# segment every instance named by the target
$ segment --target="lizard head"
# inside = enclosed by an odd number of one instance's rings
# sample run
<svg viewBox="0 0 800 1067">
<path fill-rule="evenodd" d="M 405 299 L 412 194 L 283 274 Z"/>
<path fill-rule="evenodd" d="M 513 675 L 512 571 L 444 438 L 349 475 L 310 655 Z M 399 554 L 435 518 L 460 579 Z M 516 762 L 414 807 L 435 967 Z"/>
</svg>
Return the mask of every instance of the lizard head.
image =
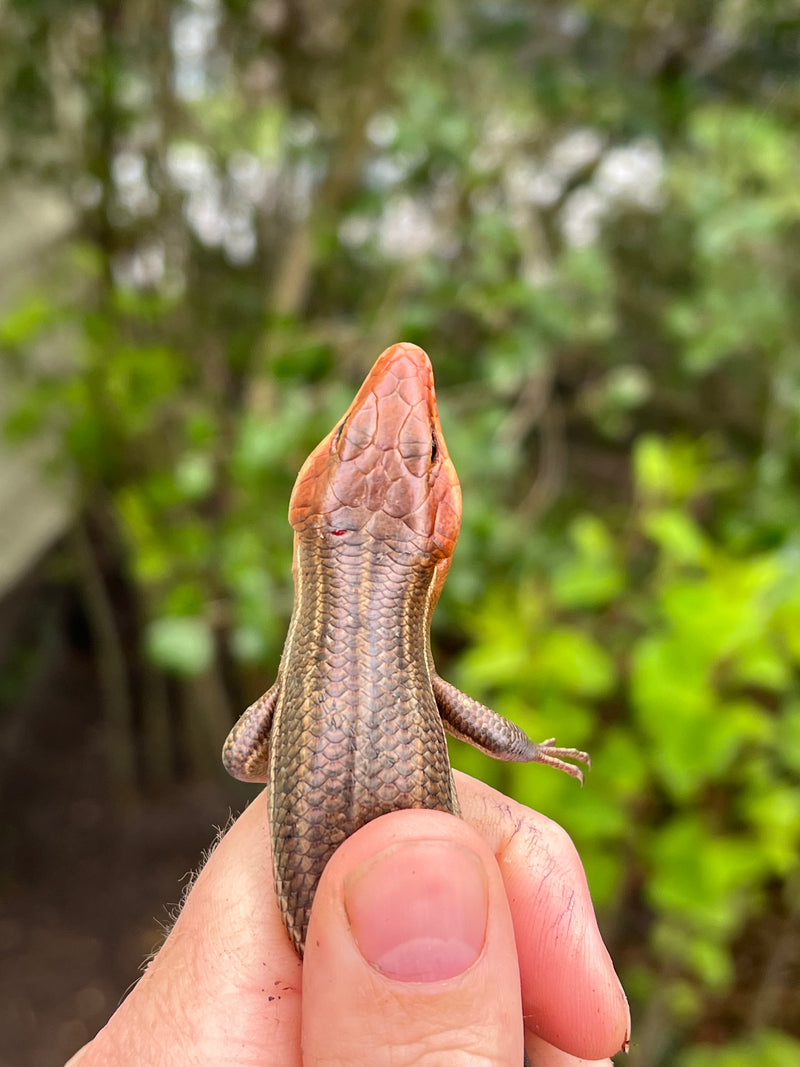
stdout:
<svg viewBox="0 0 800 1067">
<path fill-rule="evenodd" d="M 388 348 L 376 362 L 344 416 L 306 460 L 299 473 L 290 500 L 289 521 L 298 533 L 313 529 L 326 538 L 356 539 L 364 535 L 379 540 L 405 544 L 446 568 L 455 546 L 461 522 L 461 496 L 459 482 L 440 427 L 431 364 L 425 352 L 413 344 L 401 343 Z"/>
</svg>

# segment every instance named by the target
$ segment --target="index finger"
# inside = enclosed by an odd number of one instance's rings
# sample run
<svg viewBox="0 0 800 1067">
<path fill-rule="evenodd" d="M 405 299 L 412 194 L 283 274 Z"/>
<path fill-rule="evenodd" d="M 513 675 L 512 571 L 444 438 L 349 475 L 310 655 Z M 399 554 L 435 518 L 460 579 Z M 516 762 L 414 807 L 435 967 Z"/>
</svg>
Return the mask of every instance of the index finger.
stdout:
<svg viewBox="0 0 800 1067">
<path fill-rule="evenodd" d="M 456 771 L 456 782 L 463 815 L 488 843 L 497 858 L 509 902 L 518 950 L 526 1030 L 562 1050 L 588 1060 L 599 1060 L 627 1047 L 630 1031 L 630 1016 L 626 998 L 598 929 L 585 874 L 577 852 L 567 833 L 550 819 L 514 801 L 477 780 Z"/>
</svg>

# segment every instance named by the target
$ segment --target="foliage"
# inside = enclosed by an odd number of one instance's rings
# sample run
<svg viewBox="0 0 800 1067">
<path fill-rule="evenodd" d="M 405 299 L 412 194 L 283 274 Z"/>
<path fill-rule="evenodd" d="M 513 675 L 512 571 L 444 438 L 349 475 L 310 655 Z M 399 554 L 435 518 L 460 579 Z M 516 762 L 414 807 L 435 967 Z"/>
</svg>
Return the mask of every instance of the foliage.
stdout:
<svg viewBox="0 0 800 1067">
<path fill-rule="evenodd" d="M 699 449 L 642 436 L 632 461 L 638 476 L 624 538 L 616 541 L 598 518 L 576 518 L 568 541 L 533 584 L 488 593 L 482 603 L 462 606 L 469 648 L 459 659 L 459 682 L 505 710 L 535 736 L 551 731 L 592 749 L 595 765 L 579 803 L 571 796 L 570 781 L 515 765 L 505 773 L 513 794 L 568 824 L 586 864 L 595 897 L 601 906 L 617 903 L 631 874 L 631 857 L 645 878 L 641 900 L 652 913 L 651 944 L 661 966 L 660 989 L 644 978 L 648 995 L 672 999 L 686 1023 L 702 1013 L 704 992 L 728 989 L 735 979 L 735 941 L 762 910 L 769 887 L 796 877 L 800 830 L 800 798 L 796 789 L 798 710 L 795 681 L 798 647 L 794 633 L 800 620 L 800 555 L 792 542 L 746 554 L 701 528 L 692 514 L 702 495 L 712 509 L 729 477 Z M 482 774 L 481 757 L 466 750 L 459 761 Z M 599 708 L 604 725 L 595 728 Z"/>
<path fill-rule="evenodd" d="M 757 1063 L 766 1067 L 782 1067 L 794 1061 L 800 1053 L 800 1043 L 779 1032 L 767 1031 L 759 1031 L 751 1039 L 731 1045 L 724 1049 L 717 1049 L 701 1045 L 681 1056 L 678 1067 L 740 1067 L 744 1064 Z"/>
<path fill-rule="evenodd" d="M 78 512 L 106 557 L 118 558 L 138 619 L 140 653 L 160 669 L 190 679 L 235 664 L 226 677 L 231 706 L 252 695 L 254 666 L 274 673 L 291 604 L 288 493 L 301 460 L 334 422 L 377 352 L 400 337 L 422 343 L 434 360 L 445 432 L 465 490 L 464 532 L 434 627 L 441 671 L 536 735 L 591 749 L 595 764 L 582 794 L 555 773 L 493 764 L 457 745 L 456 762 L 565 823 L 579 846 L 614 955 L 632 996 L 639 1063 L 795 1062 L 800 1023 L 798 996 L 769 989 L 783 946 L 798 938 L 800 566 L 797 440 L 800 429 L 800 197 L 796 180 L 800 21 L 790 5 L 752 0 L 702 5 L 584 0 L 571 5 L 362 3 L 167 2 L 153 24 L 142 4 L 79 4 L 11 4 L 0 74 L 8 171 L 69 203 L 75 226 L 1 310 L 0 342 L 17 387 L 7 430 L 12 439 L 49 434 L 52 467 L 71 476 Z"/>
</svg>

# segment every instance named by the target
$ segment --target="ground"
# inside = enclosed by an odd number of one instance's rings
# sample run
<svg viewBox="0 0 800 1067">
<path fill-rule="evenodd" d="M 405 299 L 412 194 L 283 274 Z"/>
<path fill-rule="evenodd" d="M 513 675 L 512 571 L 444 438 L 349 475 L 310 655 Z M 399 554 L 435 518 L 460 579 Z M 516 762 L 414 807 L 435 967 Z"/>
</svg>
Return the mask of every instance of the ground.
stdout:
<svg viewBox="0 0 800 1067">
<path fill-rule="evenodd" d="M 136 980 L 147 957 L 161 943 L 186 884 L 220 827 L 227 823 L 232 805 L 242 803 L 223 783 L 184 784 L 116 811 L 110 803 L 105 783 L 99 694 L 91 656 L 63 639 L 63 632 L 44 656 L 34 684 L 11 709 L 0 702 L 2 812 L 0 846 L 0 1067 L 59 1067 L 102 1026 Z"/>
</svg>

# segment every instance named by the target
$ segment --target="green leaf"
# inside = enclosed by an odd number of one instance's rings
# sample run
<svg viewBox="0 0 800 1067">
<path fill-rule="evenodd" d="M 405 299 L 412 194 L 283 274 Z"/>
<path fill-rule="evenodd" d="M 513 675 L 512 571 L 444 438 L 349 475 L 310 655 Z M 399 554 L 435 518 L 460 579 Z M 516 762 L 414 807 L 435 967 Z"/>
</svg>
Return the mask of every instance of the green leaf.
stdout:
<svg viewBox="0 0 800 1067">
<path fill-rule="evenodd" d="M 644 435 L 637 440 L 634 451 L 634 474 L 637 487 L 642 495 L 666 499 L 683 499 L 690 495 L 698 483 L 701 471 L 696 447 L 687 442 L 667 441 L 653 435 Z"/>
<path fill-rule="evenodd" d="M 673 795 L 685 801 L 708 782 L 718 779 L 732 765 L 746 745 L 758 742 L 767 743 L 772 735 L 769 717 L 758 704 L 743 700 L 723 702 L 714 693 L 701 649 L 673 638 L 647 637 L 638 642 L 634 649 L 631 678 L 631 693 L 639 727 L 652 745 L 650 756 L 655 772 Z"/>
<path fill-rule="evenodd" d="M 190 452 L 184 454 L 180 459 L 176 467 L 175 476 L 176 485 L 182 497 L 186 500 L 201 500 L 208 496 L 214 485 L 214 471 L 211 456 L 200 452 Z"/>
<path fill-rule="evenodd" d="M 578 628 L 561 626 L 553 628 L 540 636 L 530 651 L 525 675 L 538 688 L 552 688 L 580 696 L 599 697 L 606 695 L 615 683 L 615 670 L 613 661 L 600 645 Z"/>
<path fill-rule="evenodd" d="M 702 564 L 709 554 L 705 538 L 697 525 L 686 512 L 675 508 L 662 508 L 643 517 L 643 529 L 651 539 L 658 545 L 666 559 L 677 564 Z"/>
<path fill-rule="evenodd" d="M 800 1062 L 800 1041 L 787 1033 L 768 1029 L 764 1029 L 748 1036 L 743 1040 L 724 1045 L 697 1045 L 679 1054 L 676 1060 L 676 1067 L 752 1067 L 792 1067 Z"/>
<path fill-rule="evenodd" d="M 145 634 L 146 650 L 153 663 L 164 669 L 191 676 L 199 675 L 211 666 L 214 653 L 214 640 L 211 628 L 205 618 L 198 616 L 190 617 L 168 616 L 155 619 L 148 626 Z"/>
<path fill-rule="evenodd" d="M 800 839 L 800 796 L 795 786 L 767 780 L 744 795 L 741 804 L 741 811 L 748 824 L 756 830 L 760 852 L 777 875 L 785 874 L 797 868 Z"/>
<path fill-rule="evenodd" d="M 765 869 L 765 857 L 746 836 L 713 834 L 699 812 L 687 812 L 674 818 L 662 828 L 654 831 L 650 844 L 651 877 L 646 890 L 648 898 L 658 911 L 677 916 L 715 940 L 725 937 L 738 928 L 750 905 L 750 892 Z"/>
<path fill-rule="evenodd" d="M 792 682 L 792 673 L 784 658 L 768 642 L 769 630 L 763 639 L 741 649 L 733 661 L 731 673 L 734 679 L 741 684 L 771 690 L 778 692 L 787 688 Z"/>
<path fill-rule="evenodd" d="M 0 344 L 12 348 L 29 343 L 54 322 L 59 310 L 55 304 L 41 293 L 33 293 L 21 301 L 0 319 Z"/>
<path fill-rule="evenodd" d="M 776 739 L 777 751 L 784 765 L 790 770 L 796 773 L 800 773 L 800 700 L 794 699 L 788 702 L 781 712 L 776 729 L 777 735 Z"/>
<path fill-rule="evenodd" d="M 569 537 L 576 551 L 573 555 L 556 566 L 552 574 L 551 596 L 557 605 L 568 608 L 599 607 L 611 602 L 624 588 L 625 576 L 617 561 L 612 539 L 606 526 L 599 518 L 583 515 L 574 520 L 569 529 Z"/>
<path fill-rule="evenodd" d="M 694 646 L 694 655 L 704 657 L 710 666 L 722 657 L 738 654 L 742 647 L 759 643 L 770 624 L 775 589 L 782 577 L 780 568 L 775 558 L 765 555 L 746 560 L 730 559 L 717 555 L 707 576 L 688 580 L 675 580 L 664 587 L 661 598 L 662 608 L 676 638 Z"/>
</svg>

